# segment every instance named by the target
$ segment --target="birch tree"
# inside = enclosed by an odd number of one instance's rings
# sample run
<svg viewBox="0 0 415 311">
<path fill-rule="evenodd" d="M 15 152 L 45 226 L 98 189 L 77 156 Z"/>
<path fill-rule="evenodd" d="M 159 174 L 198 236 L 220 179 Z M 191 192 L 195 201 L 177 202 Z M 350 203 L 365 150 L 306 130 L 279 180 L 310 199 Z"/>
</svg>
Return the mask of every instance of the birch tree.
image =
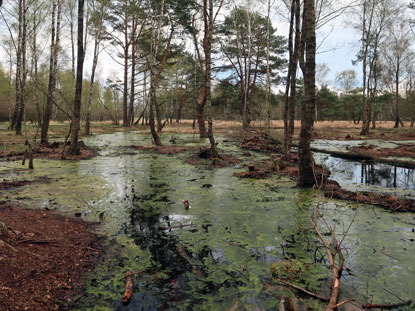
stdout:
<svg viewBox="0 0 415 311">
<path fill-rule="evenodd" d="M 71 140 L 71 144 L 67 154 L 75 155 L 79 154 L 80 150 L 79 149 L 78 142 L 80 126 L 82 90 L 83 75 L 84 53 L 84 0 L 78 0 L 78 10 L 77 17 L 78 15 L 77 30 L 77 61 L 75 91 L 75 98 L 72 119 Z"/>
<path fill-rule="evenodd" d="M 11 128 L 15 130 L 16 134 L 21 135 L 22 133 L 22 123 L 24 118 L 26 99 L 26 88 L 27 66 L 27 44 L 28 18 L 27 14 L 28 10 L 27 0 L 18 0 L 17 5 L 17 16 L 18 21 L 17 24 L 18 30 L 16 50 L 16 101 Z"/>
<path fill-rule="evenodd" d="M 408 21 L 401 17 L 401 23 L 394 23 L 388 31 L 388 35 L 383 44 L 382 51 L 382 56 L 387 73 L 387 75 L 391 77 L 394 84 L 394 106 L 393 117 L 395 121 L 394 129 L 404 124 L 401 119 L 399 106 L 400 104 L 400 85 L 403 81 L 403 74 L 411 61 L 412 61 L 414 55 L 410 48 L 411 46 L 411 41 L 410 30 L 408 26 Z"/>
</svg>

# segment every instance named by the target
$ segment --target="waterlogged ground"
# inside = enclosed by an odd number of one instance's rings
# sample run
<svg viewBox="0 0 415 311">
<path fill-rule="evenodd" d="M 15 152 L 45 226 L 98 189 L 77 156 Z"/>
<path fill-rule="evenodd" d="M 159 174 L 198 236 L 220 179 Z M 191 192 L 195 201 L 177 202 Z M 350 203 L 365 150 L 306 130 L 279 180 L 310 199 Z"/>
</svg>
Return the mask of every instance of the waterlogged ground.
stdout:
<svg viewBox="0 0 415 311">
<path fill-rule="evenodd" d="M 22 169 L 18 162 L 1 163 L 0 178 L 9 180 L 30 179 L 46 175 L 53 180 L 49 183 L 32 185 L 0 193 L 0 200 L 9 200 L 34 208 L 43 207 L 101 222 L 100 232 L 108 236 L 107 251 L 88 279 L 84 293 L 74 299 L 71 310 L 275 310 L 280 296 L 290 294 L 271 280 L 270 271 L 272 265 L 278 266 L 281 276 L 290 275 L 294 284 L 305 285 L 297 280 L 303 279 L 309 288 L 318 291 L 329 272 L 324 266 L 324 254 L 317 250 L 315 234 L 308 229 L 309 223 L 297 203 L 311 212 L 317 201 L 317 192 L 298 190 L 290 179 L 276 176 L 265 180 L 238 179 L 232 175 L 240 166 L 212 170 L 207 167 L 197 167 L 184 163 L 191 152 L 175 155 L 160 155 L 136 150 L 128 146 L 151 144 L 148 136 L 135 133 L 100 134 L 86 142 L 100 149 L 100 156 L 86 161 L 70 161 L 36 160 L 34 173 Z M 327 200 L 323 207 L 326 218 L 336 226 L 339 236 L 354 221 L 349 234 L 344 242 L 347 268 L 343 280 L 351 297 L 361 297 L 359 302 L 391 303 L 397 300 L 381 287 L 397 292 L 401 297 L 408 299 L 415 296 L 415 263 L 413 259 L 415 219 L 413 214 L 393 214 L 378 208 L 346 202 Z M 122 306 L 121 299 L 124 289 L 124 273 L 128 270 L 133 271 L 134 295 L 129 306 Z M 245 159 L 235 142 L 218 138 L 222 150 L 244 159 L 248 163 L 265 156 L 257 154 Z M 206 143 L 192 136 L 176 135 L 178 144 L 201 145 Z M 181 199 L 189 200 L 191 207 L 188 211 L 184 209 Z M 317 302 L 305 301 L 318 311 Z M 163 139 L 167 144 L 171 135 L 167 135 Z"/>
<path fill-rule="evenodd" d="M 377 164 L 371 163 L 352 161 L 339 158 L 327 154 L 319 153 L 314 153 L 314 158 L 317 163 L 325 166 L 331 173 L 330 177 L 338 182 L 345 189 L 352 191 L 369 191 L 381 193 L 387 193 L 395 195 L 399 197 L 415 199 L 415 170 L 381 163 Z"/>
</svg>

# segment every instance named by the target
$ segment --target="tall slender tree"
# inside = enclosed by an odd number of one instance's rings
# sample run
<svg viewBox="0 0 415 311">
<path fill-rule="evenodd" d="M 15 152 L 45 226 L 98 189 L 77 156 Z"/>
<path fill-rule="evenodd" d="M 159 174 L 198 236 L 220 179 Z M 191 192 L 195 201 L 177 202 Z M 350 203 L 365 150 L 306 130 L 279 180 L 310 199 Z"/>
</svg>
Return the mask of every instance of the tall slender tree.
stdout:
<svg viewBox="0 0 415 311">
<path fill-rule="evenodd" d="M 41 144 L 48 144 L 48 134 L 49 126 L 52 114 L 53 107 L 56 102 L 56 94 L 55 94 L 58 71 L 58 61 L 60 45 L 61 19 L 63 0 L 54 0 L 52 4 L 51 25 L 51 40 L 49 62 L 49 78 L 47 96 L 46 104 L 43 117 L 41 132 Z"/>
<path fill-rule="evenodd" d="M 298 186 L 303 187 L 309 187 L 315 185 L 315 178 L 313 168 L 313 163 L 310 145 L 313 129 L 315 113 L 316 89 L 315 82 L 316 64 L 315 60 L 316 52 L 316 19 L 315 4 L 314 0 L 304 0 L 303 21 L 303 32 L 301 45 L 304 52 L 303 56 L 305 60 L 301 61 L 304 78 L 304 100 L 302 109 L 303 113 L 301 128 L 298 154 L 299 154 L 299 172 Z"/>
<path fill-rule="evenodd" d="M 388 32 L 388 36 L 383 43 L 382 53 L 384 61 L 384 65 L 387 71 L 387 75 L 393 77 L 392 80 L 394 83 L 394 110 L 393 115 L 395 122 L 394 128 L 399 128 L 400 125 L 404 126 L 400 115 L 400 85 L 402 82 L 403 73 L 408 66 L 407 64 L 413 60 L 413 54 L 410 48 L 411 40 L 410 31 L 408 27 L 408 22 L 401 16 L 401 23 L 394 23 Z"/>
<path fill-rule="evenodd" d="M 297 76 L 297 72 L 300 54 L 301 26 L 301 6 L 299 0 L 292 0 L 290 4 L 291 6 L 289 38 L 288 37 L 289 62 L 285 94 L 284 111 L 283 119 L 284 121 L 284 137 L 283 148 L 287 151 L 291 149 L 293 133 L 294 132 L 296 92 Z"/>
<path fill-rule="evenodd" d="M 217 17 L 223 5 L 223 0 L 219 1 L 216 11 L 214 11 L 214 2 L 211 3 L 207 0 L 203 0 L 201 5 L 202 11 L 200 16 L 202 20 L 200 29 L 199 28 L 197 18 L 198 12 L 194 13 L 192 21 L 192 33 L 195 49 L 203 78 L 203 82 L 196 103 L 196 107 L 199 130 L 199 134 L 201 138 L 209 137 L 208 133 L 206 130 L 204 111 L 208 100 L 210 106 L 210 94 L 211 82 L 211 53 L 213 33 Z M 203 38 L 200 42 L 199 36 L 199 32 L 201 29 Z M 212 13 L 210 11 L 212 5 Z M 210 66 L 209 70 L 207 66 Z"/>
<path fill-rule="evenodd" d="M 92 26 L 90 29 L 94 37 L 94 44 L 93 59 L 90 82 L 90 87 L 88 97 L 87 111 L 85 123 L 85 128 L 84 135 L 90 135 L 91 111 L 93 95 L 93 91 L 95 83 L 95 75 L 99 56 L 102 50 L 101 45 L 102 40 L 105 38 L 105 29 L 104 22 L 107 12 L 109 4 L 109 0 L 94 0 L 90 2 L 92 9 L 92 13 L 90 18 L 90 22 Z"/>
<path fill-rule="evenodd" d="M 76 75 L 75 94 L 75 98 L 72 119 L 71 144 L 67 154 L 75 155 L 79 154 L 80 150 L 79 149 L 78 142 L 80 126 L 82 90 L 83 75 L 84 53 L 84 0 L 78 0 L 78 11 L 77 15 L 78 17 L 77 30 L 78 28 L 77 37 L 77 70 Z"/>
<path fill-rule="evenodd" d="M 15 130 L 16 134 L 20 135 L 22 132 L 22 123 L 25 115 L 26 93 L 27 60 L 27 49 L 28 13 L 28 5 L 26 0 L 18 0 L 17 6 L 18 16 L 18 21 L 17 25 L 18 29 L 18 34 L 16 52 L 16 103 L 12 121 L 11 128 Z"/>
</svg>

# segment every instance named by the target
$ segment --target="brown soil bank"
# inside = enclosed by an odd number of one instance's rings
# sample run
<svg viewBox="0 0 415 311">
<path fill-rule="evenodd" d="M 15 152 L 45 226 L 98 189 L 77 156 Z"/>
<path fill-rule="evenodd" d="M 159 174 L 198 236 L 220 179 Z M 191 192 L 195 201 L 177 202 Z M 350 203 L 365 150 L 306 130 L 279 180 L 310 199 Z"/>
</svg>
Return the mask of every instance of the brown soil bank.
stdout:
<svg viewBox="0 0 415 311">
<path fill-rule="evenodd" d="M 401 157 L 414 158 L 415 160 L 415 145 L 408 145 L 404 144 L 394 148 L 380 148 L 376 146 L 372 145 L 367 145 L 355 147 L 353 149 L 354 152 L 359 153 L 364 153 L 375 158 L 378 157 Z"/>
<path fill-rule="evenodd" d="M 0 243 L 0 311 L 23 310 L 38 311 L 65 310 L 64 303 L 69 303 L 75 290 L 83 284 L 83 274 L 91 269 L 101 253 L 100 239 L 88 230 L 89 224 L 79 220 L 68 218 L 53 212 L 41 210 L 29 210 L 0 203 L 0 222 L 5 223 L 8 228 L 6 235 L 1 236 Z"/>
<path fill-rule="evenodd" d="M 61 160 L 61 159 L 70 160 L 83 160 L 90 159 L 94 157 L 98 154 L 97 150 L 91 148 L 87 146 L 83 143 L 80 144 L 80 151 L 79 155 L 69 155 L 65 153 L 69 148 L 69 144 L 68 146 L 62 155 L 63 143 L 54 142 L 48 145 L 38 145 L 33 147 L 33 158 L 41 158 Z M 13 161 L 23 159 L 23 157 L 29 158 L 29 154 L 24 154 L 26 153 L 21 151 L 17 152 L 0 151 L 0 158 Z"/>
</svg>

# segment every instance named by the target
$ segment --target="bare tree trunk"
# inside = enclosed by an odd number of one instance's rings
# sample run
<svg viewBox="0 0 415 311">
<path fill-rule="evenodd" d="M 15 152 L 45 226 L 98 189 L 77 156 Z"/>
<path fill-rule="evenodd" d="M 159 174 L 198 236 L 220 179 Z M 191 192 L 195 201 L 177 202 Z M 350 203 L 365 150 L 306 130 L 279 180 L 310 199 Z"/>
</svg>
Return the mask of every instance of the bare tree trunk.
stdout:
<svg viewBox="0 0 415 311">
<path fill-rule="evenodd" d="M 196 82 L 197 77 L 196 72 L 197 74 L 196 67 L 194 72 L 195 76 L 195 95 L 194 95 L 196 106 L 196 116 L 198 124 L 199 130 L 199 134 L 200 138 L 208 138 L 204 117 L 204 109 L 206 102 L 206 94 L 207 90 L 206 85 L 206 72 L 205 63 L 200 53 L 199 44 L 196 33 L 193 34 L 195 47 L 195 51 L 198 59 L 203 76 L 203 84 L 199 92 L 199 96 L 197 98 L 196 94 L 197 80 Z M 204 10 L 203 14 L 204 20 L 204 27 L 203 50 L 205 51 L 208 38 L 208 30 L 207 11 L 206 13 L 207 8 L 206 1 L 204 0 Z M 195 28 L 194 21 L 193 22 L 194 29 Z M 195 122 L 192 124 L 195 125 Z"/>
<path fill-rule="evenodd" d="M 128 35 L 128 7 L 126 4 L 124 15 L 124 69 L 123 92 L 123 127 L 127 127 L 129 126 L 128 117 L 128 78 L 129 56 L 129 47 L 130 43 Z"/>
<path fill-rule="evenodd" d="M 60 39 L 60 26 L 61 22 L 62 2 L 61 0 L 53 1 L 52 14 L 52 24 L 51 45 L 50 56 L 48 89 L 46 106 L 44 112 L 41 133 L 41 144 L 48 144 L 48 134 L 49 124 L 51 119 L 53 107 L 55 102 L 55 93 L 57 74 L 57 65 L 59 49 Z"/>
<path fill-rule="evenodd" d="M 32 55 L 33 53 L 32 60 L 32 65 L 31 74 L 36 84 L 37 84 L 39 80 L 38 75 L 38 60 L 39 56 L 38 54 L 37 37 L 38 27 L 36 15 L 35 13 L 33 16 L 33 28 Z M 37 119 L 38 127 L 41 127 L 42 123 L 42 117 L 41 113 L 40 100 L 39 87 L 36 85 L 34 92 L 35 98 L 34 98 L 36 109 L 37 115 Z"/>
<path fill-rule="evenodd" d="M 26 88 L 27 66 L 27 48 L 26 50 L 27 44 L 27 5 L 26 0 L 22 0 L 22 25 L 19 25 L 19 27 L 22 27 L 21 48 L 21 59 L 20 86 L 20 95 L 19 99 L 20 101 L 19 106 L 19 110 L 16 122 L 15 128 L 16 134 L 21 135 L 22 133 L 22 123 L 24 118 L 26 97 Z"/>
<path fill-rule="evenodd" d="M 73 114 L 72 121 L 71 140 L 71 144 L 67 154 L 78 155 L 79 153 L 78 141 L 80 126 L 80 115 L 82 95 L 82 89 L 84 54 L 84 44 L 83 40 L 84 22 L 84 0 L 78 0 L 78 24 L 77 47 L 77 70 L 76 77 L 75 98 Z"/>
<path fill-rule="evenodd" d="M 156 59 L 158 52 L 158 41 L 161 30 L 161 19 L 163 15 L 158 13 L 163 12 L 164 4 L 164 0 L 162 1 L 159 12 L 157 8 L 153 8 L 151 19 L 151 25 L 152 23 L 151 32 L 151 38 L 150 61 L 150 90 L 149 95 L 150 105 L 149 120 L 153 143 L 157 146 L 161 146 L 162 144 L 159 135 L 157 134 L 154 115 L 154 107 L 158 106 L 156 94 L 156 83 L 157 85 L 156 76 Z M 147 0 L 149 9 L 153 6 L 150 0 Z M 159 19 L 157 23 L 155 19 L 158 15 Z"/>
<path fill-rule="evenodd" d="M 156 104 L 155 107 L 156 114 L 157 126 L 157 132 L 160 133 L 162 132 L 163 126 L 162 115 L 161 106 L 158 104 Z"/>
<path fill-rule="evenodd" d="M 300 49 L 301 29 L 300 5 L 299 0 L 292 0 L 291 5 L 291 9 L 289 41 L 289 65 L 286 88 L 284 112 L 284 150 L 290 150 L 294 131 L 295 119 L 296 93 L 296 81 Z"/>
<path fill-rule="evenodd" d="M 181 111 L 179 100 L 178 83 L 178 64 L 176 65 L 175 78 L 175 104 L 172 111 L 172 118 L 175 112 L 176 115 L 176 123 L 179 123 Z M 179 111 L 180 109 L 180 113 Z"/>
<path fill-rule="evenodd" d="M 91 120 L 91 109 L 93 96 L 93 92 L 95 83 L 95 74 L 98 61 L 99 51 L 99 46 L 100 42 L 99 38 L 100 34 L 96 34 L 96 36 L 94 46 L 94 55 L 92 69 L 90 83 L 90 87 L 88 97 L 88 102 L 86 119 L 84 135 L 88 135 L 87 136 L 91 134 L 90 130 Z"/>
<path fill-rule="evenodd" d="M 288 42 L 289 62 L 289 68 L 287 74 L 285 94 L 284 107 L 283 113 L 284 131 L 284 141 L 283 146 L 284 150 L 289 150 L 291 143 L 288 143 L 293 139 L 290 139 L 289 134 L 289 109 L 290 101 L 289 97 L 291 84 L 291 80 L 297 78 L 292 76 L 292 71 L 291 69 L 293 65 L 294 57 L 294 45 L 293 41 L 294 35 L 295 11 L 295 0 L 291 0 L 291 10 L 290 21 Z"/>
<path fill-rule="evenodd" d="M 22 57 L 22 34 L 23 12 L 23 5 L 22 0 L 19 0 L 18 5 L 18 39 L 16 55 L 16 85 L 15 89 L 16 95 L 16 101 L 12 120 L 10 128 L 11 130 L 15 129 L 19 113 L 21 100 L 20 98 L 21 96 L 21 75 L 22 67 L 21 69 Z"/>
<path fill-rule="evenodd" d="M 197 113 L 197 118 L 199 129 L 199 134 L 200 138 L 208 138 L 207 134 L 204 116 L 204 109 L 206 101 L 207 89 L 204 81 L 204 83 L 200 91 L 199 96 L 197 101 L 197 105 L 196 109 Z"/>
<path fill-rule="evenodd" d="M 399 106 L 399 88 L 400 68 L 400 59 L 398 55 L 396 62 L 395 82 L 395 108 L 394 106 L 395 112 L 394 110 L 395 118 L 395 123 L 394 128 L 399 128 L 399 125 L 402 124 L 400 117 Z"/>
<path fill-rule="evenodd" d="M 243 107 L 243 117 L 242 115 L 243 123 L 243 128 L 247 128 L 250 124 L 251 119 L 250 112 L 249 91 L 250 87 L 251 69 L 252 44 L 252 18 L 250 8 L 247 8 L 248 36 L 248 56 L 247 65 L 245 61 L 245 77 L 244 84 Z"/>
<path fill-rule="evenodd" d="M 209 0 L 209 30 L 205 53 L 206 71 L 206 99 L 208 122 L 208 137 L 210 142 L 212 159 L 214 162 L 217 155 L 216 144 L 213 134 L 212 108 L 211 105 L 211 68 L 212 64 L 211 59 L 211 46 L 213 38 L 214 17 L 213 16 L 213 0 Z"/>
<path fill-rule="evenodd" d="M 304 93 L 303 116 L 301 124 L 301 129 L 298 155 L 299 153 L 299 173 L 298 186 L 303 187 L 309 187 L 315 185 L 315 179 L 313 169 L 313 163 L 310 145 L 313 130 L 316 94 L 315 93 L 315 70 L 316 36 L 315 31 L 316 27 L 315 6 L 314 0 L 304 0 L 304 16 L 303 14 L 304 31 L 303 35 L 304 37 L 305 55 L 304 88 L 305 88 Z"/>
<path fill-rule="evenodd" d="M 271 91 L 270 70 L 270 18 L 271 4 L 271 0 L 268 0 L 267 11 L 267 32 L 266 61 L 266 119 L 266 129 L 268 133 L 270 133 L 271 123 Z"/>
<path fill-rule="evenodd" d="M 75 74 L 76 76 L 75 67 L 75 45 L 74 26 L 74 21 L 75 15 L 74 17 L 75 7 L 75 2 L 72 0 L 69 1 L 70 26 L 70 30 L 71 50 L 71 67 L 73 83 L 75 88 Z"/>
<path fill-rule="evenodd" d="M 8 57 L 9 55 L 9 63 L 8 82 L 8 89 L 7 96 L 8 104 L 9 122 L 8 129 L 12 129 L 11 124 L 12 126 L 13 118 L 11 94 L 12 88 L 13 68 L 13 59 L 12 48 L 12 44 L 13 43 L 9 42 Z"/>
<path fill-rule="evenodd" d="M 288 135 L 286 144 L 288 149 L 287 150 L 291 149 L 295 125 L 295 118 L 296 96 L 296 81 L 298 66 L 300 50 L 301 29 L 301 14 L 300 10 L 301 8 L 299 0 L 294 0 L 295 4 L 295 23 L 294 46 L 293 57 L 291 66 L 291 80 L 289 104 L 288 125 Z"/>
<path fill-rule="evenodd" d="M 363 74 L 363 116 L 362 129 L 359 135 L 366 135 L 369 133 L 371 118 L 370 108 L 367 96 L 368 92 L 367 91 L 368 86 L 367 79 L 367 66 L 368 50 L 371 42 L 372 30 L 372 24 L 374 12 L 375 1 L 373 1 L 372 6 L 369 13 L 369 17 L 367 16 L 368 4 L 367 0 L 364 0 L 363 16 L 362 19 L 363 23 L 362 30 L 362 42 Z"/>
<path fill-rule="evenodd" d="M 128 125 L 130 126 L 133 124 L 134 120 L 134 112 L 135 90 L 135 83 L 136 51 L 136 35 L 137 21 L 135 16 L 133 16 L 132 21 L 132 29 L 131 50 L 131 71 L 130 92 L 129 104 L 128 115 Z"/>
</svg>

